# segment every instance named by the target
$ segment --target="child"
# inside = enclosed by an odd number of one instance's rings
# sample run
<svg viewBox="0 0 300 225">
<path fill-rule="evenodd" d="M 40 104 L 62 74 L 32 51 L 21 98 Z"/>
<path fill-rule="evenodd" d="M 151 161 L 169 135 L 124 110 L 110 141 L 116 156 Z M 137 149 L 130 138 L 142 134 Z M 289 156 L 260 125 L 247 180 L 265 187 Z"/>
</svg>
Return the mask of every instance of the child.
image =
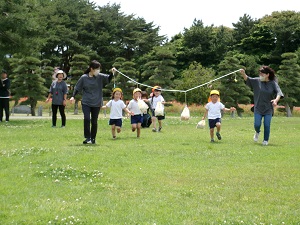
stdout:
<svg viewBox="0 0 300 225">
<path fill-rule="evenodd" d="M 143 115 L 138 105 L 138 100 L 141 99 L 141 89 L 137 88 L 136 87 L 133 91 L 133 98 L 129 103 L 127 107 L 132 113 L 131 118 L 132 131 L 133 133 L 136 129 L 137 131 L 137 138 L 139 138 L 140 137 L 141 125 L 143 121 Z"/>
<path fill-rule="evenodd" d="M 211 142 L 214 142 L 214 127 L 217 127 L 217 130 L 216 135 L 219 141 L 220 140 L 221 140 L 220 130 L 221 128 L 221 110 L 226 111 L 233 111 L 237 110 L 233 107 L 229 108 L 231 109 L 225 108 L 225 107 L 219 100 L 219 91 L 215 90 L 212 90 L 210 93 L 210 98 L 211 102 L 207 103 L 205 107 L 206 108 L 206 112 L 202 118 L 203 121 L 206 117 L 207 116 L 208 117 L 210 132 Z"/>
<path fill-rule="evenodd" d="M 116 140 L 116 129 L 118 134 L 121 132 L 122 122 L 122 118 L 123 118 L 122 114 L 122 110 L 126 111 L 127 113 L 131 114 L 131 112 L 127 109 L 125 104 L 122 99 L 123 95 L 122 90 L 119 88 L 115 88 L 113 91 L 112 96 L 112 100 L 110 100 L 105 106 L 101 107 L 104 108 L 108 107 L 111 108 L 110 115 L 109 125 L 111 125 L 112 136 L 114 140 L 115 138 Z"/>
<path fill-rule="evenodd" d="M 162 128 L 162 120 L 165 119 L 165 116 L 155 116 L 155 109 L 157 105 L 158 102 L 161 102 L 162 104 L 163 110 L 164 108 L 165 101 L 161 93 L 161 87 L 157 86 L 154 86 L 152 90 L 152 97 L 147 100 L 150 101 L 152 112 L 152 121 L 153 127 L 152 131 L 155 132 L 160 132 Z M 158 120 L 159 128 L 157 131 L 156 126 L 156 117 Z"/>
</svg>

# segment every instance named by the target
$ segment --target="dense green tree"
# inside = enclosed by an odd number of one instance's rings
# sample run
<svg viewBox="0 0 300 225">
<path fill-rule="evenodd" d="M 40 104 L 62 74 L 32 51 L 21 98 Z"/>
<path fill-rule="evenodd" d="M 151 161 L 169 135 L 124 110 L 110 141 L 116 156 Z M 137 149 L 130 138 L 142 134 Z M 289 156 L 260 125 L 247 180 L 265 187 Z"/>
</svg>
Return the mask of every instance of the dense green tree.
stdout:
<svg viewBox="0 0 300 225">
<path fill-rule="evenodd" d="M 293 107 L 297 105 L 298 101 L 297 96 L 299 95 L 300 91 L 300 67 L 298 63 L 297 64 L 298 58 L 297 54 L 293 53 L 285 53 L 283 54 L 282 55 L 282 62 L 280 66 L 279 65 L 280 70 L 278 72 L 280 84 L 281 89 L 284 94 L 284 98 L 281 101 L 285 106 L 286 113 L 288 117 L 292 116 L 292 113 Z"/>
<path fill-rule="evenodd" d="M 270 15 L 263 17 L 260 21 L 260 25 L 264 27 L 269 29 L 269 33 L 271 34 L 272 38 L 271 43 L 272 41 L 272 46 L 269 50 L 269 55 L 268 53 L 267 61 L 261 60 L 261 64 L 269 65 L 277 71 L 281 61 L 281 55 L 286 52 L 294 52 L 300 45 L 300 12 L 290 11 L 283 11 L 279 12 L 275 11 Z M 268 36 L 262 36 L 260 41 L 267 43 Z"/>
<path fill-rule="evenodd" d="M 70 63 L 71 68 L 70 72 L 69 76 L 70 75 L 68 82 L 70 85 L 69 96 L 72 96 L 74 88 L 78 80 L 84 73 L 86 69 L 87 69 L 90 62 L 90 57 L 86 55 L 82 54 L 75 54 L 73 57 L 72 61 Z M 79 110 L 78 104 L 81 99 L 81 93 L 80 93 L 75 96 L 74 113 L 75 115 L 78 114 L 78 108 Z"/>
<path fill-rule="evenodd" d="M 199 63 L 195 62 L 190 65 L 188 69 L 184 70 L 182 74 L 182 78 L 179 83 L 176 87 L 176 89 L 185 91 L 201 85 L 206 83 L 214 79 L 215 79 L 215 71 L 210 68 L 205 68 Z M 187 104 L 195 103 L 198 104 L 206 104 L 208 99 L 211 88 L 218 89 L 220 82 L 213 82 L 215 83 L 210 83 L 186 92 L 176 92 L 176 99 L 181 102 L 185 102 Z"/>
<path fill-rule="evenodd" d="M 239 116 L 242 116 L 243 109 L 238 104 L 247 104 L 251 103 L 251 99 L 249 98 L 251 91 L 249 87 L 247 87 L 244 81 L 239 72 L 236 73 L 223 78 L 222 78 L 221 82 L 222 82 L 220 89 L 220 93 L 222 102 L 227 107 L 235 107 Z M 230 52 L 219 65 L 218 75 L 223 76 L 239 69 L 242 68 L 238 59 L 233 57 Z"/>
<path fill-rule="evenodd" d="M 132 97 L 132 92 L 134 88 L 138 86 L 136 82 L 139 82 L 139 74 L 137 70 L 134 68 L 136 67 L 135 63 L 130 61 L 126 61 L 126 59 L 121 57 L 118 57 L 113 65 L 115 67 L 122 73 L 120 74 L 116 73 L 113 79 L 112 83 L 108 84 L 107 88 L 110 94 L 114 87 L 118 87 L 122 89 L 124 95 L 124 99 L 131 99 Z M 129 76 L 128 77 L 132 79 L 132 80 L 129 79 L 125 76 Z M 143 89 L 145 88 L 141 87 L 139 88 Z M 123 74 L 125 75 L 124 77 L 122 74 Z"/>
<path fill-rule="evenodd" d="M 28 98 L 27 102 L 30 104 L 31 110 L 31 115 L 35 117 L 35 111 L 37 104 L 37 102 L 41 100 L 45 101 L 45 96 L 48 90 L 44 85 L 45 83 L 45 79 L 41 77 L 41 61 L 37 58 L 30 56 L 25 57 L 16 57 L 11 60 L 11 67 L 13 68 L 12 81 L 12 91 L 15 93 L 13 97 L 16 101 L 17 100 L 23 97 L 27 97 Z"/>
<path fill-rule="evenodd" d="M 238 22 L 232 24 L 234 28 L 233 36 L 234 40 L 234 45 L 237 45 L 241 43 L 241 42 L 244 38 L 248 38 L 251 31 L 253 29 L 254 25 L 258 23 L 258 21 L 254 19 L 252 19 L 250 15 L 245 14 L 241 17 L 240 17 Z"/>
<path fill-rule="evenodd" d="M 270 54 L 273 49 L 274 49 L 275 45 L 275 36 L 267 25 L 255 24 L 249 36 L 243 39 L 242 40 L 239 45 L 238 45 L 242 52 L 245 53 L 257 56 L 259 57 L 258 59 L 261 63 L 262 64 L 266 64 L 267 66 L 270 62 Z"/>
<path fill-rule="evenodd" d="M 166 47 L 156 47 L 152 52 L 148 54 L 146 58 L 148 62 L 143 66 L 142 79 L 143 82 L 151 86 L 159 85 L 160 86 L 164 89 L 169 89 L 173 88 L 172 80 L 174 77 L 174 72 L 176 71 L 175 67 L 176 63 L 175 58 L 172 51 L 170 50 Z M 166 93 L 165 96 L 170 97 L 170 93 Z"/>
</svg>

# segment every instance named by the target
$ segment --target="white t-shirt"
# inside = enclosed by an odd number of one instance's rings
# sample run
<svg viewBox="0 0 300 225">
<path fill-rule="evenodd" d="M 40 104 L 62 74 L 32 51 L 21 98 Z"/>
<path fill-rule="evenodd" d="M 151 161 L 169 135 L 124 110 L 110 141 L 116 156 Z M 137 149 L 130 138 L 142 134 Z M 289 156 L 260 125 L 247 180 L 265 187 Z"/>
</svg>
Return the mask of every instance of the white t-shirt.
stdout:
<svg viewBox="0 0 300 225">
<path fill-rule="evenodd" d="M 106 104 L 106 108 L 107 107 L 111 108 L 110 115 L 110 119 L 118 119 L 123 118 L 123 114 L 122 112 L 125 107 L 126 109 L 126 106 L 122 99 L 117 101 L 113 100 L 111 100 Z"/>
<path fill-rule="evenodd" d="M 143 114 L 140 109 L 138 105 L 138 101 L 134 99 L 132 99 L 129 103 L 127 107 L 130 111 L 134 113 L 134 115 L 136 115 Z"/>
<path fill-rule="evenodd" d="M 158 97 L 154 96 L 152 99 L 152 97 L 148 99 L 150 103 L 153 110 L 155 109 L 158 102 L 163 102 L 165 101 L 162 95 L 156 96 Z M 162 104 L 163 109 L 164 109 L 164 105 Z M 153 98 L 153 103 L 152 101 Z"/>
<path fill-rule="evenodd" d="M 225 108 L 225 106 L 220 102 L 212 103 L 214 102 L 210 102 L 208 103 L 207 103 L 205 107 L 208 111 L 208 119 L 214 119 L 221 118 L 221 110 Z"/>
</svg>

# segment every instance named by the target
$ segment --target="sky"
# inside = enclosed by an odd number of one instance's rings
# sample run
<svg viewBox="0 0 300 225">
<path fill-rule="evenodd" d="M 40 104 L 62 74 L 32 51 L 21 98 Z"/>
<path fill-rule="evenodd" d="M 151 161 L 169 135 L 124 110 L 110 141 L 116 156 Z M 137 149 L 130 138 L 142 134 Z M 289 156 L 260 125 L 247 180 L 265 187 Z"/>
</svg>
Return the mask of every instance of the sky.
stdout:
<svg viewBox="0 0 300 225">
<path fill-rule="evenodd" d="M 100 6 L 103 6 L 108 4 L 112 5 L 113 3 L 120 4 L 121 7 L 120 11 L 127 15 L 134 14 L 136 17 L 140 17 L 145 19 L 147 23 L 153 22 L 155 26 L 160 26 L 160 35 L 165 35 L 169 38 L 181 32 L 183 32 L 184 28 L 189 28 L 192 26 L 194 19 L 201 20 L 205 26 L 209 26 L 213 24 L 215 26 L 223 25 L 229 27 L 233 27 L 232 24 L 238 22 L 240 17 L 246 14 L 250 15 L 252 19 L 259 19 L 266 15 L 270 15 L 273 11 L 279 11 L 292 10 L 300 13 L 300 0 L 204 0 L 206 1 L 200 0 L 90 0 Z"/>
</svg>

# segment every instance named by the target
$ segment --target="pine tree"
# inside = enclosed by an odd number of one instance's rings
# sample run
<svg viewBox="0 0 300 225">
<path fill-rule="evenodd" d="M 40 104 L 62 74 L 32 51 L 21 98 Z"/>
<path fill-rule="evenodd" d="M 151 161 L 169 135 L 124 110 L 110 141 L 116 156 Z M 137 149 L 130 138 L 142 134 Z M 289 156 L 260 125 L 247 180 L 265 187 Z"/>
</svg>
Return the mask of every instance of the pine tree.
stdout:
<svg viewBox="0 0 300 225">
<path fill-rule="evenodd" d="M 11 67 L 13 68 L 12 81 L 12 90 L 15 94 L 14 95 L 14 99 L 17 100 L 23 97 L 27 97 L 27 103 L 30 104 L 31 110 L 31 115 L 35 117 L 35 109 L 39 100 L 45 100 L 45 96 L 48 90 L 44 85 L 45 83 L 45 79 L 41 77 L 41 61 L 34 57 L 24 57 L 22 58 L 14 58 L 11 61 Z"/>
<path fill-rule="evenodd" d="M 297 64 L 298 58 L 297 54 L 293 53 L 285 53 L 283 54 L 282 55 L 282 59 L 280 67 L 279 65 L 280 71 L 279 69 L 278 74 L 279 78 L 278 78 L 281 89 L 284 94 L 284 98 L 281 100 L 285 106 L 287 117 L 291 117 L 293 108 L 297 103 L 300 104 L 297 100 L 297 96 L 299 95 L 300 91 L 300 66 Z"/>
</svg>

